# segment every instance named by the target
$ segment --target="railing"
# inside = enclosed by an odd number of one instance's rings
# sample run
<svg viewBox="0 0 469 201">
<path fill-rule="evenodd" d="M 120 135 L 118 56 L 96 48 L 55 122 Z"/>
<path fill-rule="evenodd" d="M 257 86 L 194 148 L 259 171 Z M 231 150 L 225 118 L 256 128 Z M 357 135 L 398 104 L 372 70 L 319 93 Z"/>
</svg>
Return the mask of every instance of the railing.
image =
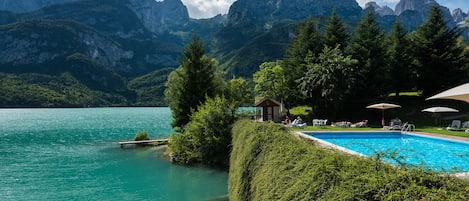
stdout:
<svg viewBox="0 0 469 201">
<path fill-rule="evenodd" d="M 405 132 L 414 131 L 415 129 L 415 125 L 413 124 L 405 123 L 402 127 L 401 132 Z"/>
</svg>

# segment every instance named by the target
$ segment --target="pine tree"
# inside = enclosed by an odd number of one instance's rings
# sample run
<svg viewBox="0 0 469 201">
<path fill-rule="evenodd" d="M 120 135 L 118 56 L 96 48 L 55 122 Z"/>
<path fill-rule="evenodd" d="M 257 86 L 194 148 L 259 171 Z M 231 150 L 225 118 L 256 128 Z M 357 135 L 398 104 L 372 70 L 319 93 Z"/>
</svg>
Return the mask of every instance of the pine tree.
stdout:
<svg viewBox="0 0 469 201">
<path fill-rule="evenodd" d="M 444 19 L 443 13 L 439 8 L 435 6 L 431 10 L 426 22 L 420 26 L 412 36 L 412 40 L 413 54 L 415 58 L 415 64 L 417 68 L 418 78 L 418 87 L 426 95 L 430 95 L 438 91 L 455 86 L 465 79 L 467 79 L 467 71 L 463 69 L 467 62 L 467 58 L 464 57 L 464 49 L 456 42 L 461 33 L 461 29 L 455 28 L 449 29 Z"/>
<path fill-rule="evenodd" d="M 399 93 L 406 89 L 412 88 L 412 78 L 411 73 L 413 72 L 412 67 L 412 61 L 410 53 L 410 42 L 407 35 L 407 32 L 405 32 L 400 21 L 396 21 L 393 27 L 393 29 L 389 37 L 389 43 L 387 54 L 388 52 L 388 59 L 389 79 L 391 83 L 393 91 L 395 92 L 396 96 L 399 96 Z"/>
<path fill-rule="evenodd" d="M 183 51 L 185 58 L 180 61 L 180 65 L 175 71 L 171 72 L 165 85 L 167 88 L 165 91 L 165 97 L 172 112 L 173 121 L 170 125 L 178 131 L 183 131 L 185 126 L 190 120 L 191 114 L 197 111 L 199 106 L 203 104 L 208 97 L 214 97 L 222 92 L 224 86 L 224 82 L 221 75 L 217 70 L 217 62 L 212 58 L 206 56 L 203 44 L 198 37 L 194 34 L 191 42 Z"/>
<path fill-rule="evenodd" d="M 383 31 L 376 21 L 376 18 L 372 12 L 368 11 L 361 19 L 356 29 L 356 33 L 349 47 L 350 53 L 354 59 L 358 60 L 358 64 L 355 72 L 357 75 L 357 87 L 355 87 L 356 92 L 355 96 L 363 101 L 370 101 L 370 99 L 375 99 L 383 94 L 387 91 L 388 83 L 385 83 L 385 79 L 386 51 L 384 43 L 385 36 Z"/>
<path fill-rule="evenodd" d="M 345 23 L 338 17 L 335 9 L 334 8 L 332 15 L 329 20 L 328 23 L 325 28 L 325 45 L 330 47 L 331 48 L 335 48 L 338 44 L 340 48 L 342 50 L 344 50 L 347 46 L 347 44 L 349 40 L 350 36 L 349 32 L 347 30 Z"/>
<path fill-rule="evenodd" d="M 296 37 L 292 41 L 287 49 L 285 58 L 284 60 L 286 76 L 287 81 L 287 85 L 291 87 L 290 94 L 288 96 L 295 100 L 301 99 L 299 91 L 297 87 L 297 80 L 300 79 L 307 70 L 305 67 L 305 59 L 308 55 L 309 52 L 311 52 L 314 58 L 313 59 L 318 57 L 322 50 L 324 45 L 324 39 L 323 35 L 319 32 L 316 21 L 315 23 L 311 17 L 302 24 L 298 28 Z"/>
</svg>

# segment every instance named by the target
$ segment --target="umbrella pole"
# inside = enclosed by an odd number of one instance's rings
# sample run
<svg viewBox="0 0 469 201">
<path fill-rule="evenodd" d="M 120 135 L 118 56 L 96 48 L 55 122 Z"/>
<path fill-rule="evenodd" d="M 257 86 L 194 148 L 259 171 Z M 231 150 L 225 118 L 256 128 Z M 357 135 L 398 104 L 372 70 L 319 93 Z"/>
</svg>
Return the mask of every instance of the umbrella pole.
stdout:
<svg viewBox="0 0 469 201">
<path fill-rule="evenodd" d="M 384 108 L 382 111 L 382 119 L 381 123 L 384 128 L 385 123 L 384 114 Z"/>
</svg>

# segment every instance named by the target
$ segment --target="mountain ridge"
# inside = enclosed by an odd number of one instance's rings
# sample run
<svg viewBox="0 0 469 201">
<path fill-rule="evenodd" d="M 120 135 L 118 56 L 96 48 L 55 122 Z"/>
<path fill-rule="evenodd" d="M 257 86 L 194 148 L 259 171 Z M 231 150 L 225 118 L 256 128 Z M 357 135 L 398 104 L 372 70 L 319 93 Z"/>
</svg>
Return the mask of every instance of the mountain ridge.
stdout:
<svg viewBox="0 0 469 201">
<path fill-rule="evenodd" d="M 0 49 L 0 72 L 17 74 L 28 73 L 39 73 L 55 76 L 71 71 L 68 67 L 86 60 L 88 76 L 99 75 L 95 80 L 86 79 L 84 74 L 72 73 L 85 87 L 107 93 L 117 94 L 128 99 L 127 104 L 132 104 L 133 100 L 155 100 L 160 106 L 164 100 L 144 98 L 152 95 L 139 88 L 146 84 L 135 84 L 122 90 L 122 83 L 131 82 L 135 79 L 161 82 L 158 89 L 151 89 L 158 97 L 162 97 L 162 79 L 150 79 L 148 75 L 163 77 L 168 71 L 163 69 L 172 69 L 178 66 L 178 59 L 185 44 L 190 40 L 193 33 L 197 33 L 205 42 L 207 53 L 217 59 L 228 77 L 245 77 L 250 78 L 262 62 L 275 60 L 283 58 L 286 48 L 295 35 L 298 23 L 309 17 L 314 17 L 322 27 L 335 8 L 340 18 L 344 20 L 350 30 L 356 25 L 365 11 L 353 0 L 296 0 L 292 3 L 280 0 L 238 0 L 232 6 L 227 15 L 219 15 L 209 19 L 191 19 L 184 4 L 179 0 L 154 1 L 150 0 L 74 0 L 51 5 L 29 12 L 15 13 L 7 11 L 0 11 L 0 31 L 5 37 L 0 38 L 0 45 L 7 48 Z M 391 15 L 390 8 L 382 7 L 375 3 L 369 3 L 366 9 L 372 9 L 379 15 L 378 19 L 385 30 L 390 30 L 395 20 L 400 19 L 407 28 L 414 29 L 425 20 L 426 7 L 401 6 L 404 11 L 397 15 Z M 117 80 L 121 89 L 113 90 L 106 88 L 106 80 Z M 465 17 L 464 12 L 458 11 L 455 15 Z M 151 105 L 151 101 L 139 101 L 143 104 Z M 72 56 L 82 59 L 66 60 Z M 401 0 L 405 2 L 422 0 Z M 448 9 L 444 12 L 451 17 Z M 102 73 L 103 67 L 108 72 Z M 455 21 L 451 26 L 457 26 Z"/>
</svg>

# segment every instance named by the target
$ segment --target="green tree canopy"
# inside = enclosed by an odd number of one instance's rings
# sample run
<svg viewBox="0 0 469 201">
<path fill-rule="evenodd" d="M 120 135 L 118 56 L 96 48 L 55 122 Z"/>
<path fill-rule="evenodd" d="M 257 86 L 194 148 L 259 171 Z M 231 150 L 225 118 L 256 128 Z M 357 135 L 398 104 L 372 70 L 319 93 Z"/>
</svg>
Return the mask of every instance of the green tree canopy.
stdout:
<svg viewBox="0 0 469 201">
<path fill-rule="evenodd" d="M 198 37 L 194 34 L 191 43 L 183 50 L 184 58 L 180 60 L 180 66 L 169 75 L 168 80 L 166 84 L 165 97 L 172 112 L 173 122 L 172 120 L 171 126 L 177 130 L 184 130 L 184 126 L 189 122 L 192 113 L 198 110 L 198 106 L 203 104 L 207 97 L 214 97 L 222 92 L 224 88 L 224 82 L 220 72 L 217 69 L 217 64 L 216 60 L 205 55 L 205 50 L 203 44 Z"/>
<path fill-rule="evenodd" d="M 440 8 L 435 6 L 431 10 L 429 15 L 427 21 L 418 28 L 411 37 L 413 50 L 414 61 L 417 68 L 418 78 L 418 88 L 423 91 L 424 94 L 430 95 L 443 89 L 449 88 L 462 82 L 468 78 L 466 66 L 467 64 L 467 59 L 464 55 L 464 50 L 457 42 L 457 38 L 461 35 L 461 30 L 457 28 L 450 29 L 446 24 L 443 13 Z"/>
<path fill-rule="evenodd" d="M 312 98 L 312 102 L 315 103 L 320 102 L 314 99 L 322 99 L 322 101 L 325 105 L 319 107 L 319 111 L 324 111 L 323 109 L 331 108 L 334 113 L 343 101 L 347 94 L 349 94 L 355 82 L 354 66 L 359 62 L 356 60 L 351 58 L 351 56 L 344 56 L 338 45 L 332 49 L 328 47 L 324 48 L 323 52 L 319 56 L 319 60 L 317 64 L 312 62 L 307 64 L 308 70 L 303 78 L 300 79 L 300 84 L 299 86 L 302 93 Z M 318 111 L 318 107 L 314 107 L 314 111 Z"/>
<path fill-rule="evenodd" d="M 366 99 L 372 99 L 381 96 L 387 92 L 388 85 L 385 80 L 386 52 L 384 45 L 385 34 L 377 22 L 374 14 L 369 10 L 362 18 L 357 27 L 355 35 L 350 46 L 350 53 L 354 59 L 358 60 L 357 70 L 358 76 L 358 84 L 356 88 L 356 96 L 363 100 L 370 101 Z"/>
<path fill-rule="evenodd" d="M 308 55 L 309 52 L 312 52 L 315 59 L 320 54 L 324 45 L 324 37 L 318 29 L 317 23 L 311 17 L 303 23 L 299 25 L 296 36 L 290 44 L 286 51 L 284 68 L 285 68 L 287 82 L 288 86 L 292 86 L 289 92 L 291 98 L 297 101 L 303 99 L 300 95 L 299 91 L 296 86 L 297 84 L 297 80 L 302 77 L 306 70 L 304 69 L 305 59 Z"/>
<path fill-rule="evenodd" d="M 393 29 L 389 36 L 389 44 L 387 53 L 389 58 L 388 62 L 389 78 L 393 90 L 398 97 L 399 93 L 406 89 L 410 89 L 413 85 L 412 80 L 412 61 L 410 53 L 410 43 L 407 34 L 404 30 L 399 20 L 393 25 Z"/>
<path fill-rule="evenodd" d="M 245 79 L 241 78 L 235 78 L 230 80 L 227 84 L 225 95 L 226 98 L 231 102 L 237 106 L 251 106 L 254 102 L 254 98 L 252 89 L 248 82 Z"/>
<path fill-rule="evenodd" d="M 287 97 L 288 92 L 290 89 L 287 82 L 286 73 L 282 61 L 277 61 L 275 62 L 265 62 L 260 65 L 259 71 L 255 72 L 253 76 L 253 80 L 255 84 L 255 91 L 258 96 L 263 97 L 271 98 L 279 100 Z"/>
<path fill-rule="evenodd" d="M 217 97 L 213 98 L 208 98 L 204 104 L 192 115 L 191 120 L 186 127 L 184 133 L 170 136 L 170 145 L 172 160 L 181 163 L 187 163 L 202 162 L 208 164 L 212 164 L 227 165 L 228 163 L 230 150 L 229 146 L 231 142 L 231 130 L 232 126 L 235 121 L 235 113 L 236 107 L 223 97 Z"/>
<path fill-rule="evenodd" d="M 325 45 L 331 47 L 335 47 L 340 44 L 340 49 L 343 50 L 346 48 L 350 38 L 350 35 L 348 31 L 344 22 L 338 17 L 335 9 L 334 8 L 332 15 L 329 19 L 328 23 L 325 27 Z"/>
</svg>

